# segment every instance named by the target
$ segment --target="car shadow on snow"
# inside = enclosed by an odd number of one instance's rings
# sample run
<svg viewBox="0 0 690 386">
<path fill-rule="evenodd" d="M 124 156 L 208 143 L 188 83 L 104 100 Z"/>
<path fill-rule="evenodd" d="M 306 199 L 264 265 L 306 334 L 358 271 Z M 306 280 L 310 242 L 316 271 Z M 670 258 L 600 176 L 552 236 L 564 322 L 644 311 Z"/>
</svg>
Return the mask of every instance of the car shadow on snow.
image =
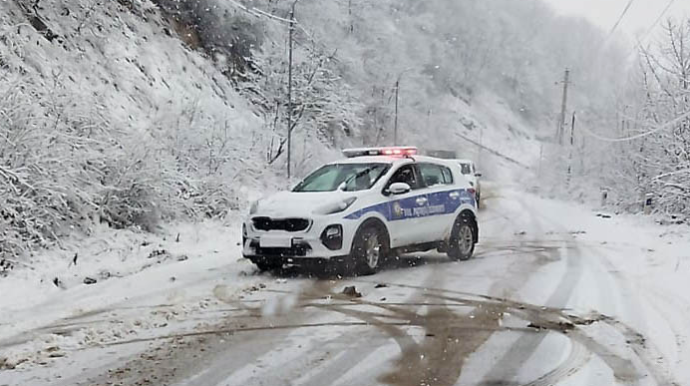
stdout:
<svg viewBox="0 0 690 386">
<path fill-rule="evenodd" d="M 445 264 L 454 263 L 444 255 L 428 254 L 421 255 L 417 254 L 411 255 L 404 255 L 391 258 L 383 268 L 384 271 L 389 270 L 412 268 L 429 265 Z"/>
<path fill-rule="evenodd" d="M 336 280 L 354 277 L 358 276 L 347 262 L 341 262 L 337 264 L 331 264 L 287 265 L 282 268 L 264 273 L 279 278 L 304 278 L 328 280 Z M 382 266 L 379 272 L 383 272 L 410 269 L 423 266 L 432 265 L 447 264 L 454 263 L 444 256 L 426 254 L 424 255 L 413 254 L 391 257 Z"/>
</svg>

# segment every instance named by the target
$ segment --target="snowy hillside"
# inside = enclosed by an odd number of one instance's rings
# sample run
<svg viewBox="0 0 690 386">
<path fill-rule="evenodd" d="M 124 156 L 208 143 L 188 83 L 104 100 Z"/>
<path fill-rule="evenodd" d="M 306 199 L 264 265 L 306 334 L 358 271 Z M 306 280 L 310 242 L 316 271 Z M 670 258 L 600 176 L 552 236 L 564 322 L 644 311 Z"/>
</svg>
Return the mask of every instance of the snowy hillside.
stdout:
<svg viewBox="0 0 690 386">
<path fill-rule="evenodd" d="M 518 4 L 505 1 L 456 3 L 440 0 L 425 2 L 304 1 L 297 5 L 294 38 L 293 111 L 287 105 L 289 3 L 269 1 L 99 1 L 19 0 L 2 3 L 2 85 L 0 141 L 0 247 L 11 260 L 35 247 L 61 245 L 60 240 L 76 232 L 89 235 L 97 224 L 151 231 L 172 220 L 224 217 L 230 211 L 244 208 L 256 195 L 285 187 L 287 116 L 293 115 L 292 167 L 298 179 L 323 162 L 337 157 L 342 147 L 392 144 L 397 121 L 400 142 L 430 149 L 456 150 L 463 157 L 476 159 L 488 178 L 510 180 L 533 178 L 539 162 L 539 140 L 551 136 L 559 89 L 553 86 L 565 62 L 584 61 L 577 52 L 587 49 L 582 42 L 600 32 L 586 24 L 558 17 L 537 0 Z M 539 14 L 545 21 L 541 29 L 526 28 L 525 14 Z M 557 27 L 582 33 L 555 38 L 546 32 Z M 578 85 L 583 91 L 602 86 L 594 78 Z M 561 52 L 564 40 L 579 48 Z"/>
<path fill-rule="evenodd" d="M 264 131 L 262 115 L 235 92 L 231 81 L 202 54 L 187 47 L 172 24 L 149 1 L 141 2 L 43 1 L 35 8 L 30 1 L 2 2 L 2 101 L 0 108 L 3 116 L 0 143 L 0 205 L 3 215 L 0 219 L 0 248 L 14 252 L 25 250 L 33 243 L 43 244 L 59 238 L 76 227 L 88 232 L 92 222 L 104 221 L 116 227 L 135 225 L 152 230 L 159 219 L 169 219 L 180 215 L 213 217 L 244 204 L 247 199 L 242 190 L 274 181 L 272 169 L 266 169 L 265 154 L 271 135 Z"/>
</svg>

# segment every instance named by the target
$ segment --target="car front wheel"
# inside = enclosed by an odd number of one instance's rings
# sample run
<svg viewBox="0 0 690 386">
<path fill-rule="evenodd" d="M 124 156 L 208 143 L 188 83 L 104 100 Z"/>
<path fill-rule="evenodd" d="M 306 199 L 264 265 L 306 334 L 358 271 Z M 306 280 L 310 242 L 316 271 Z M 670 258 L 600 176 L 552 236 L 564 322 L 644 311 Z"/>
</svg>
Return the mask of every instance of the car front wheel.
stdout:
<svg viewBox="0 0 690 386">
<path fill-rule="evenodd" d="M 354 241 L 352 253 L 352 257 L 354 261 L 355 274 L 360 275 L 370 275 L 376 273 L 384 261 L 388 253 L 388 244 L 386 232 L 379 226 L 375 224 L 370 224 L 364 226 L 357 234 Z"/>
</svg>

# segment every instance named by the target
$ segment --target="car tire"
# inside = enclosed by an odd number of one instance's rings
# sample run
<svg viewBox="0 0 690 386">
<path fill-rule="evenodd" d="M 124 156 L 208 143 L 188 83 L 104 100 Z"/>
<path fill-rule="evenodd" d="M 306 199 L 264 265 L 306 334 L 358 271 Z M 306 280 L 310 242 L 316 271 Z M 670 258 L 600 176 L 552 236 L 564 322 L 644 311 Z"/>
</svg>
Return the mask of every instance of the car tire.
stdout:
<svg viewBox="0 0 690 386">
<path fill-rule="evenodd" d="M 457 218 L 454 224 L 448 244 L 448 249 L 447 254 L 450 259 L 456 261 L 467 261 L 472 257 L 475 247 L 475 236 L 474 219 L 469 214 L 462 213 Z"/>
<path fill-rule="evenodd" d="M 363 225 L 357 233 L 354 239 L 351 254 L 354 267 L 353 274 L 362 276 L 375 274 L 384 263 L 389 251 L 389 246 L 387 233 L 381 225 L 373 223 Z"/>
</svg>

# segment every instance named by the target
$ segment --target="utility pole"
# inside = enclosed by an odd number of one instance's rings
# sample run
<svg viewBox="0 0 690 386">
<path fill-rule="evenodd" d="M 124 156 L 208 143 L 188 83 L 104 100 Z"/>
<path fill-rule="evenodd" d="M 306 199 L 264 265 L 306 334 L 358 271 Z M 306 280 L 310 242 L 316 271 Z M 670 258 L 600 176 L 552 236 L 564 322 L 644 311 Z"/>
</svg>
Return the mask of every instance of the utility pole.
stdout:
<svg viewBox="0 0 690 386">
<path fill-rule="evenodd" d="M 481 169 L 480 170 L 481 172 L 482 162 L 482 158 L 483 138 L 483 125 L 480 125 L 479 132 L 479 143 L 478 148 L 477 167 Z"/>
<path fill-rule="evenodd" d="M 399 100 L 400 82 L 402 77 L 405 73 L 410 71 L 415 68 L 410 67 L 400 72 L 397 78 L 395 85 L 395 107 L 394 130 L 394 145 L 397 146 L 398 144 L 398 126 L 399 104 Z"/>
<path fill-rule="evenodd" d="M 570 136 L 570 142 L 569 157 L 567 175 L 567 186 L 569 186 L 571 178 L 572 168 L 572 163 L 574 143 L 574 136 L 576 121 L 576 114 L 577 113 L 573 112 L 571 125 Z"/>
<path fill-rule="evenodd" d="M 400 80 L 399 78 L 396 82 L 395 87 L 395 108 L 394 129 L 394 146 L 398 146 L 398 121 L 399 99 L 399 88 Z"/>
<path fill-rule="evenodd" d="M 543 156 L 544 142 L 542 141 L 540 141 L 540 151 L 539 155 L 538 174 L 538 182 L 540 187 L 541 187 L 541 183 L 542 169 Z"/>
<path fill-rule="evenodd" d="M 581 147 L 579 152 L 580 154 L 579 159 L 580 157 L 580 168 L 585 174 L 585 164 L 586 144 L 586 136 L 582 135 L 584 136 L 581 136 Z"/>
<path fill-rule="evenodd" d="M 570 70 L 566 68 L 565 73 L 563 84 L 563 92 L 561 112 L 559 118 L 557 129 L 557 140 L 559 145 L 563 145 L 563 139 L 565 128 L 566 113 L 567 109 L 568 88 L 570 81 Z"/>
<path fill-rule="evenodd" d="M 354 23 L 352 13 L 353 15 L 352 8 L 352 0 L 349 0 L 348 3 L 348 13 L 350 21 L 350 26 L 349 31 L 351 35 L 354 31 Z"/>
<path fill-rule="evenodd" d="M 288 112 L 287 123 L 288 128 L 287 137 L 287 176 L 289 181 L 291 177 L 291 148 L 292 142 L 291 138 L 292 134 L 292 114 L 293 110 L 292 97 L 292 84 L 293 48 L 294 27 L 295 21 L 295 7 L 298 0 L 295 0 L 292 5 L 290 16 L 289 31 L 289 53 L 288 76 L 288 103 L 287 114 Z"/>
<path fill-rule="evenodd" d="M 574 145 L 574 135 L 576 123 L 576 112 L 573 112 L 571 126 L 571 130 L 570 141 L 571 149 Z"/>
</svg>

